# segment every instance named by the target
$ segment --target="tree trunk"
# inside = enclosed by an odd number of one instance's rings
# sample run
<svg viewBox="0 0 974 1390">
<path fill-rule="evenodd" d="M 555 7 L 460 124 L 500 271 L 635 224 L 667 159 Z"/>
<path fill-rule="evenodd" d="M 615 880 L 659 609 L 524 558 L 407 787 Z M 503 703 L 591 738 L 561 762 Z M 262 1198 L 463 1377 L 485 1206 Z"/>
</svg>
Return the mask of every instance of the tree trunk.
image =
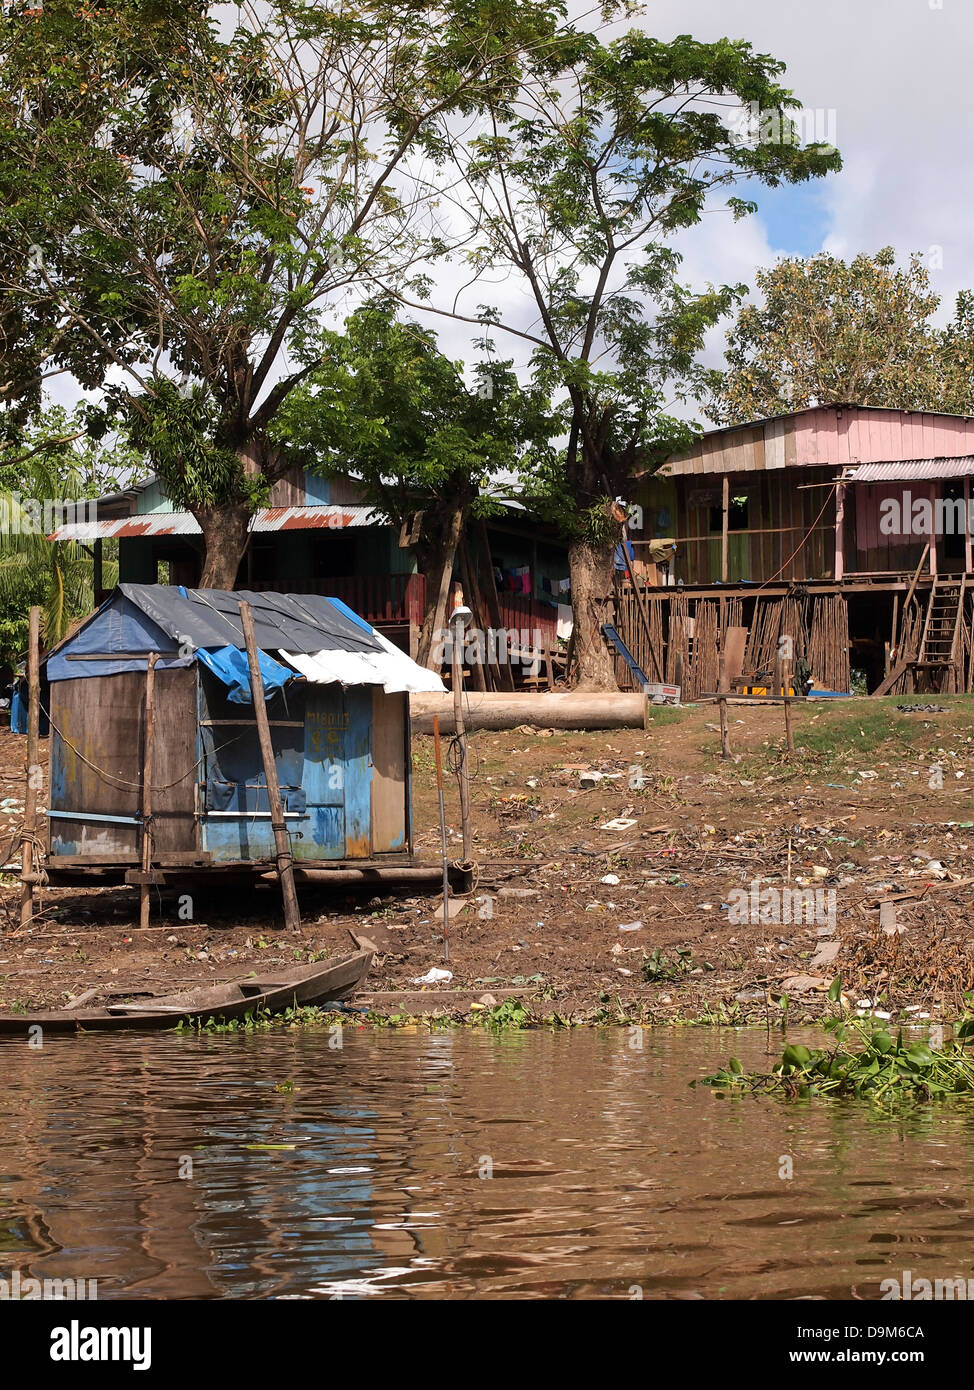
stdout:
<svg viewBox="0 0 974 1390">
<path fill-rule="evenodd" d="M 600 628 L 607 618 L 607 606 L 616 541 L 612 539 L 597 547 L 582 540 L 573 540 L 569 547 L 569 558 L 575 639 L 574 644 L 580 676 L 575 689 L 582 691 L 617 691 L 618 687 L 614 672 L 614 662 Z"/>
<path fill-rule="evenodd" d="M 205 549 L 203 569 L 199 587 L 229 590 L 234 589 L 240 564 L 248 542 L 251 511 L 246 503 L 195 509 L 194 514 L 202 529 Z"/>
<path fill-rule="evenodd" d="M 438 671 L 441 662 L 446 628 L 449 592 L 458 545 L 464 522 L 465 510 L 462 506 L 456 506 L 443 518 L 437 541 L 418 542 L 415 548 L 420 568 L 427 578 L 425 612 L 418 646 L 417 663 Z"/>
</svg>

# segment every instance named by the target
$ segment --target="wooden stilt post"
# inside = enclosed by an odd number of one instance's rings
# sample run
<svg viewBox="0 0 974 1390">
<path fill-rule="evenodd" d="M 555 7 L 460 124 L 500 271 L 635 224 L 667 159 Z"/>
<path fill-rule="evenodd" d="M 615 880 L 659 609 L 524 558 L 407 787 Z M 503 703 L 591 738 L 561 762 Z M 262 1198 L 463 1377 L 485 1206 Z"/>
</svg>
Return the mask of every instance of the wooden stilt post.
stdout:
<svg viewBox="0 0 974 1390">
<path fill-rule="evenodd" d="M 247 649 L 250 672 L 251 689 L 261 753 L 267 786 L 272 828 L 274 833 L 278 875 L 281 887 L 286 927 L 291 930 L 300 930 L 300 915 L 294 879 L 292 858 L 284 816 L 260 669 L 252 615 L 249 604 L 241 599 L 238 604 Z"/>
<path fill-rule="evenodd" d="M 454 710 L 455 734 L 460 753 L 459 785 L 461 812 L 463 852 L 463 861 L 466 866 L 471 863 L 471 837 L 469 791 L 469 770 L 467 754 L 467 742 L 463 714 L 463 668 L 462 649 L 464 628 L 462 619 L 456 617 L 452 623 L 453 632 L 452 655 L 452 679 Z"/>
<path fill-rule="evenodd" d="M 154 651 L 148 657 L 146 677 L 144 728 L 142 803 L 141 809 L 142 825 L 140 895 L 140 928 L 148 928 L 151 902 L 151 874 L 153 839 L 152 816 L 152 788 L 154 745 L 154 689 L 155 667 L 158 656 Z"/>
<path fill-rule="evenodd" d="M 789 692 L 791 685 L 791 661 L 783 663 L 783 677 L 784 717 L 786 737 L 786 746 L 789 754 L 794 753 L 794 742 L 792 722 L 792 698 Z"/>
<path fill-rule="evenodd" d="M 444 940 L 444 961 L 450 962 L 449 922 L 449 865 L 445 819 L 445 808 L 439 720 L 438 716 L 433 716 L 434 747 L 441 837 Z"/>
<path fill-rule="evenodd" d="M 727 700 L 726 654 L 721 650 L 718 656 L 718 687 L 721 745 L 721 757 L 726 758 L 732 757 L 729 739 Z"/>
<path fill-rule="evenodd" d="M 32 919 L 34 907 L 36 874 L 33 851 L 36 826 L 37 790 L 39 764 L 40 644 L 40 608 L 35 606 L 30 609 L 29 622 L 28 679 L 28 730 L 24 822 L 21 846 L 21 903 L 20 920 L 22 926 L 28 925 Z"/>
<path fill-rule="evenodd" d="M 729 565 L 729 478 L 725 473 L 722 484 L 722 523 L 721 546 L 721 580 L 725 585 L 728 581 Z"/>
<path fill-rule="evenodd" d="M 844 535 L 845 497 L 846 485 L 841 482 L 836 484 L 835 503 L 834 565 L 834 578 L 836 582 L 842 581 L 844 574 Z"/>
</svg>

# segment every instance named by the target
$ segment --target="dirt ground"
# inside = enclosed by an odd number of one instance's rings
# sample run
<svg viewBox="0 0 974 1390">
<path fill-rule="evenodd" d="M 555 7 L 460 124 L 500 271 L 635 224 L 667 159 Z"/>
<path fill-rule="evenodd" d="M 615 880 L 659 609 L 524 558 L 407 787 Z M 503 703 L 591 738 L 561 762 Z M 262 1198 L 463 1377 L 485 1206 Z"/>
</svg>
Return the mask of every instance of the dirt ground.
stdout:
<svg viewBox="0 0 974 1390">
<path fill-rule="evenodd" d="M 953 1017 L 974 985 L 974 944 L 969 924 L 974 896 L 974 698 L 921 696 L 897 700 L 817 701 L 795 710 L 796 753 L 787 758 L 781 707 L 730 705 L 731 760 L 721 760 L 715 705 L 656 712 L 649 731 L 473 733 L 469 749 L 476 881 L 471 895 L 451 903 L 450 966 L 445 966 L 439 895 L 303 890 L 301 935 L 283 932 L 276 887 L 193 897 L 194 921 L 181 921 L 176 893 L 158 897 L 149 930 L 137 930 L 137 892 L 125 889 L 44 889 L 41 914 L 27 931 L 19 928 L 17 881 L 0 877 L 0 1009 L 60 1006 L 72 995 L 97 986 L 102 1000 L 164 992 L 354 948 L 350 930 L 368 937 L 380 948 L 362 1001 L 387 1014 L 434 1012 L 477 1016 L 516 994 L 535 1016 L 574 1021 L 670 1021 L 727 1023 L 816 1017 L 837 973 L 850 1006 L 899 1018 Z M 16 833 L 22 816 L 24 739 L 0 732 L 0 855 L 17 859 Z M 435 862 L 440 839 L 430 738 L 416 737 L 413 748 L 416 851 Z M 458 794 L 452 778 L 446 792 L 451 854 L 461 857 Z M 453 979 L 440 987 L 415 985 L 433 967 L 452 970 Z M 903 711 L 897 705 L 938 705 Z"/>
</svg>

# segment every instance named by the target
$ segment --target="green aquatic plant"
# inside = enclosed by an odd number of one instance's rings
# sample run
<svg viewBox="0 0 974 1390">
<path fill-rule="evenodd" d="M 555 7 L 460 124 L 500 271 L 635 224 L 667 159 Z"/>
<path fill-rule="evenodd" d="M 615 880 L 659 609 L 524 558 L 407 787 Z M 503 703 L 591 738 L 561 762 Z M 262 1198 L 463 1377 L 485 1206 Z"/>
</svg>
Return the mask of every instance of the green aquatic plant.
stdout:
<svg viewBox="0 0 974 1390">
<path fill-rule="evenodd" d="M 478 1015 L 477 1021 L 485 1027 L 496 1030 L 525 1028 L 531 1024 L 532 1016 L 519 999 L 510 998 Z"/>
<path fill-rule="evenodd" d="M 974 1036 L 974 1015 L 965 1014 L 954 1024 L 952 1039 L 941 1048 L 932 1048 L 927 1041 L 905 1038 L 901 1029 L 895 1035 L 864 1020 L 827 1019 L 823 1027 L 833 1035 L 833 1045 L 813 1048 L 791 1043 L 784 1048 L 779 1064 L 767 1073 L 748 1073 L 739 1059 L 731 1057 L 727 1066 L 701 1079 L 701 1084 L 710 1086 L 722 1094 L 766 1092 L 792 1099 L 826 1095 L 865 1098 L 879 1104 L 927 1102 L 974 1091 L 974 1056 L 968 1048 Z"/>
</svg>

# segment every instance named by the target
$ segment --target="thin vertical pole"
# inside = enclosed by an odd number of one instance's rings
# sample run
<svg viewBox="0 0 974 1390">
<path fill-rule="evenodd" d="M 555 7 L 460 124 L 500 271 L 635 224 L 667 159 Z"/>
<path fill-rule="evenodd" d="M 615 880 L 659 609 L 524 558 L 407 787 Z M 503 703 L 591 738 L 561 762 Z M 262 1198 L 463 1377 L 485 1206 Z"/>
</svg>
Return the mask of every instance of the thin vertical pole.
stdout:
<svg viewBox="0 0 974 1390">
<path fill-rule="evenodd" d="M 157 653 L 153 652 L 148 657 L 146 677 L 144 727 L 142 807 L 142 830 L 140 896 L 140 928 L 148 928 L 151 902 L 151 872 L 153 841 L 152 818 L 152 790 L 154 743 L 154 684 Z"/>
<path fill-rule="evenodd" d="M 718 656 L 718 687 L 720 722 L 721 746 L 721 754 L 724 759 L 731 756 L 726 695 L 727 691 L 726 666 L 726 655 L 722 649 Z"/>
<path fill-rule="evenodd" d="M 251 688 L 260 747 L 264 769 L 276 849 L 277 870 L 281 887 L 286 927 L 291 930 L 300 930 L 300 915 L 294 880 L 293 863 L 284 816 L 269 724 L 250 604 L 242 600 L 238 604 L 249 661 Z"/>
<path fill-rule="evenodd" d="M 28 677 L 28 732 L 24 824 L 21 845 L 21 926 L 28 925 L 32 919 L 34 907 L 36 875 L 33 854 L 36 823 L 37 789 L 37 770 L 39 765 L 40 643 L 40 608 L 36 606 L 30 608 L 29 623 Z"/>
<path fill-rule="evenodd" d="M 722 489 L 722 524 L 721 547 L 721 579 L 724 584 L 728 583 L 729 563 L 729 477 L 725 474 L 723 478 Z"/>
<path fill-rule="evenodd" d="M 471 837 L 469 791 L 469 771 L 467 753 L 467 742 L 463 714 L 463 674 L 462 651 L 463 627 L 462 621 L 457 619 L 453 624 L 452 663 L 452 677 L 455 735 L 460 753 L 459 785 L 464 866 L 471 863 Z"/>
<path fill-rule="evenodd" d="M 434 744 L 441 840 L 443 887 L 444 958 L 448 963 L 450 959 L 449 940 L 449 878 L 442 765 L 439 718 L 435 714 L 433 720 Z"/>
<path fill-rule="evenodd" d="M 835 521 L 834 578 L 837 583 L 843 579 L 844 571 L 844 528 L 845 506 L 845 484 L 839 482 L 836 486 Z"/>
</svg>

